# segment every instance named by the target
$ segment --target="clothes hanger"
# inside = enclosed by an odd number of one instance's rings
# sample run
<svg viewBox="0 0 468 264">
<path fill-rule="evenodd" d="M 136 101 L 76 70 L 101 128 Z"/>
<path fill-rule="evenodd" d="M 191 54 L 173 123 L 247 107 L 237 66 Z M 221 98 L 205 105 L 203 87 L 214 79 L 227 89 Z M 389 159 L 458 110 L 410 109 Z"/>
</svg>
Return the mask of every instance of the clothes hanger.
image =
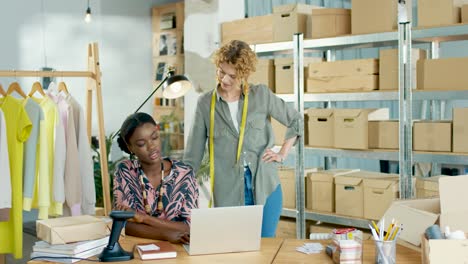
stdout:
<svg viewBox="0 0 468 264">
<path fill-rule="evenodd" d="M 24 98 L 28 97 L 27 96 L 21 88 L 18 82 L 14 82 L 10 84 L 7 91 L 7 95 L 10 95 L 14 92 L 18 93 L 20 95 Z"/>
<path fill-rule="evenodd" d="M 67 87 L 68 86 L 64 83 L 66 82 L 61 81 L 60 83 L 59 81 L 58 88 L 58 92 L 64 92 L 65 94 L 69 94 Z"/>
<path fill-rule="evenodd" d="M 35 92 L 39 92 L 44 98 L 46 95 L 42 87 L 42 86 L 39 81 L 37 81 L 33 83 L 31 90 L 28 95 L 30 97 L 32 97 Z"/>
<path fill-rule="evenodd" d="M 0 96 L 1 94 L 4 98 L 7 94 L 3 88 L 3 87 L 0 83 Z"/>
</svg>

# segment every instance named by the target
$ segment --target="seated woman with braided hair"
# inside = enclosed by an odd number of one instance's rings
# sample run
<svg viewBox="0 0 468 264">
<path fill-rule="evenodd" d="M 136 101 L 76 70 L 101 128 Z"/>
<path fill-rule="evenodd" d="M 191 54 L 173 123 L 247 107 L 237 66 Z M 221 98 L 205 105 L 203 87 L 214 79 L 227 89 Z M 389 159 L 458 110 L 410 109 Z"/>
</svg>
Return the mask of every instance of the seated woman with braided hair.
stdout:
<svg viewBox="0 0 468 264">
<path fill-rule="evenodd" d="M 133 236 L 170 241 L 177 243 L 189 243 L 191 208 L 198 208 L 198 184 L 192 169 L 180 161 L 161 157 L 161 137 L 153 117 L 145 113 L 138 112 L 129 116 L 123 123 L 117 140 L 120 148 L 130 155 L 130 159 L 124 160 L 118 164 L 113 181 L 114 209 L 119 210 L 131 210 L 136 212 L 135 217 L 126 224 L 126 233 Z"/>
</svg>

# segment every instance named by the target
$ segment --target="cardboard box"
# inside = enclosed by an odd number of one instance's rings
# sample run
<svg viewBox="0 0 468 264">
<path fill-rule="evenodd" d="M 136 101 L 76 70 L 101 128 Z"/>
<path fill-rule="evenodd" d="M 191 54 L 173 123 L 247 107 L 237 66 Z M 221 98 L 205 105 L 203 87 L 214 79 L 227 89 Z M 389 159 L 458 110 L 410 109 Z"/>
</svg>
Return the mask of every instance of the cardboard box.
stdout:
<svg viewBox="0 0 468 264">
<path fill-rule="evenodd" d="M 417 65 L 417 77 L 418 89 L 433 90 L 468 90 L 468 74 L 466 74 L 465 70 L 468 66 L 468 57 L 460 57 L 458 58 L 451 58 L 418 60 Z"/>
<path fill-rule="evenodd" d="M 308 118 L 307 127 L 308 127 L 307 140 L 309 146 L 320 147 L 334 147 L 334 122 L 333 109 L 320 109 L 310 108 L 306 110 Z"/>
<path fill-rule="evenodd" d="M 398 15 L 397 10 L 398 1 L 388 0 L 352 0 L 351 10 L 352 14 L 351 19 L 352 34 L 362 34 L 392 31 L 397 30 L 397 19 Z"/>
<path fill-rule="evenodd" d="M 453 152 L 457 152 L 468 153 L 468 121 L 466 117 L 468 116 L 468 108 L 453 108 Z"/>
<path fill-rule="evenodd" d="M 370 179 L 386 177 L 392 177 L 392 174 L 387 174 L 365 171 L 357 171 L 335 176 L 335 208 L 336 214 L 344 215 L 362 218 L 364 215 L 364 183 L 363 185 L 365 179 Z"/>
<path fill-rule="evenodd" d="M 432 151 L 451 152 L 452 142 L 452 125 L 451 121 L 415 121 L 413 127 L 413 149 L 416 151 Z"/>
<path fill-rule="evenodd" d="M 80 241 L 98 239 L 109 235 L 110 233 L 105 220 L 93 216 L 85 215 L 80 216 L 64 217 L 59 218 L 42 220 L 37 220 L 36 225 L 37 237 L 51 244 L 62 244 Z"/>
<path fill-rule="evenodd" d="M 336 148 L 353 149 L 369 149 L 368 121 L 377 120 L 388 120 L 389 116 L 389 108 L 382 108 L 380 109 L 335 109 L 334 114 L 335 118 L 334 135 L 334 143 Z"/>
<path fill-rule="evenodd" d="M 283 207 L 292 209 L 296 208 L 296 176 L 294 168 L 280 167 L 278 170 L 279 177 L 280 179 L 283 196 Z M 317 168 L 313 168 L 309 169 L 305 169 L 304 172 L 306 176 L 309 173 L 316 172 L 320 170 Z M 306 198 L 307 196 L 307 187 L 306 190 Z M 304 183 L 306 182 L 304 179 Z"/>
<path fill-rule="evenodd" d="M 334 180 L 335 176 L 342 175 L 353 172 L 357 171 L 359 170 L 341 169 L 331 169 L 333 170 L 320 171 L 316 172 L 308 173 L 306 179 L 308 188 L 306 201 L 307 209 L 316 211 L 331 212 L 335 212 L 335 189 Z"/>
<path fill-rule="evenodd" d="M 416 177 L 416 198 L 420 199 L 427 198 L 438 198 L 439 196 L 439 178 L 445 176 L 443 175 L 439 175 L 441 176 L 423 177 Z"/>
<path fill-rule="evenodd" d="M 368 219 L 379 220 L 384 214 L 394 200 L 398 199 L 399 195 L 399 175 L 395 174 L 383 174 L 379 175 L 380 173 L 375 175 L 381 177 L 373 179 L 364 179 L 363 183 L 364 187 L 364 218 Z"/>
<path fill-rule="evenodd" d="M 464 232 L 468 232 L 468 210 L 467 206 L 468 202 L 468 194 L 467 190 L 468 182 L 468 175 L 462 175 L 464 176 L 441 177 L 439 180 L 440 204 L 440 211 L 441 213 L 439 222 L 442 230 L 445 230 L 445 226 L 449 226 L 451 231 L 458 230 L 463 230 Z"/>
<path fill-rule="evenodd" d="M 288 168 L 282 167 L 278 169 L 279 179 L 280 179 L 283 196 L 283 208 L 289 208 L 291 209 L 296 208 L 296 190 L 295 169 L 293 168 Z"/>
<path fill-rule="evenodd" d="M 325 62 L 320 62 L 310 63 L 308 66 L 308 78 L 317 77 L 353 76 L 355 75 L 373 75 L 379 73 L 379 59 L 355 59 L 353 60 L 344 60 Z"/>
<path fill-rule="evenodd" d="M 263 16 L 258 16 L 221 23 L 221 27 L 222 43 L 224 44 L 232 40 L 242 40 L 250 44 L 269 43 L 273 41 L 273 15 L 267 15 Z"/>
<path fill-rule="evenodd" d="M 399 120 L 387 120 L 383 121 L 368 121 L 369 148 L 374 149 L 399 149 Z"/>
<path fill-rule="evenodd" d="M 287 4 L 289 5 L 273 6 L 273 41 L 277 42 L 282 41 L 292 41 L 294 33 L 304 33 L 305 38 L 310 38 L 310 32 L 307 32 L 307 25 L 308 17 L 312 14 L 312 10 L 314 6 L 303 4 Z"/>
<path fill-rule="evenodd" d="M 399 81 L 398 77 L 399 73 L 399 64 L 398 49 L 386 49 L 384 50 L 380 50 L 379 55 L 379 90 L 398 90 L 399 85 Z M 421 49 L 412 49 L 412 58 L 411 62 L 412 74 L 412 88 L 415 89 L 417 88 L 417 60 L 426 58 L 426 51 Z"/>
<path fill-rule="evenodd" d="M 314 9 L 312 13 L 311 25 L 311 38 L 318 38 L 333 37 L 342 35 L 346 35 L 351 33 L 351 14 L 350 9 L 338 8 L 325 8 L 323 9 Z"/>
<path fill-rule="evenodd" d="M 274 92 L 275 92 L 275 75 L 274 60 L 270 59 L 258 59 L 258 62 L 256 66 L 256 71 L 252 73 L 249 77 L 248 82 L 252 84 L 264 84 L 268 87 Z"/>
<path fill-rule="evenodd" d="M 428 240 L 424 235 L 421 236 L 422 246 L 421 258 L 423 264 L 443 264 L 447 263 L 454 264 L 461 264 L 468 263 L 468 250 L 466 250 L 468 246 L 468 239 L 462 240 L 434 239 Z"/>
<path fill-rule="evenodd" d="M 294 93 L 294 65 L 293 58 L 276 58 L 275 61 L 275 90 L 277 94 L 290 94 Z M 323 60 L 323 58 L 315 57 L 304 57 L 303 63 L 304 67 L 304 84 L 308 76 L 308 64 L 315 62 L 319 62 Z"/>
<path fill-rule="evenodd" d="M 359 59 L 355 60 L 344 60 L 338 61 L 313 63 L 309 64 L 309 69 L 306 92 L 328 92 L 351 91 L 368 91 L 378 89 L 378 75 L 379 68 L 378 59 Z"/>
<path fill-rule="evenodd" d="M 394 201 L 387 211 L 385 212 L 384 217 L 386 223 L 390 223 L 394 218 L 405 227 L 401 232 L 399 238 L 404 241 L 416 246 L 420 246 L 421 242 L 421 235 L 425 232 L 426 228 L 436 223 L 438 220 L 440 212 L 440 201 L 437 197 L 433 199 L 425 199 L 403 200 Z"/>
<path fill-rule="evenodd" d="M 461 21 L 460 14 L 460 9 L 463 4 L 468 2 L 465 0 L 418 0 L 418 6 L 417 10 L 418 16 L 418 27 L 424 27 L 445 26 L 462 22 Z"/>
<path fill-rule="evenodd" d="M 272 127 L 275 140 L 275 145 L 280 146 L 283 144 L 285 139 L 287 128 L 276 120 L 272 118 L 271 119 L 271 125 Z"/>
<path fill-rule="evenodd" d="M 461 22 L 464 23 L 468 23 L 468 4 L 467 6 L 466 4 L 461 7 Z"/>
</svg>

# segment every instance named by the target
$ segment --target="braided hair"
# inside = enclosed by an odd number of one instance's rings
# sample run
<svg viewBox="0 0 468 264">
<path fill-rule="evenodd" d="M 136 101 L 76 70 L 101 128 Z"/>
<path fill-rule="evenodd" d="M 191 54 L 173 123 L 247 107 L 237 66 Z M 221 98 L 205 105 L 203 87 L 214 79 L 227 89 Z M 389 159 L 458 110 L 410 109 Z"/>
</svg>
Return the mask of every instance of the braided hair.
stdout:
<svg viewBox="0 0 468 264">
<path fill-rule="evenodd" d="M 151 124 L 156 125 L 156 123 L 152 116 L 146 113 L 141 112 L 137 112 L 127 117 L 123 123 L 121 127 L 117 142 L 121 150 L 129 154 L 132 154 L 128 147 L 129 140 L 137 128 L 147 123 Z"/>
</svg>

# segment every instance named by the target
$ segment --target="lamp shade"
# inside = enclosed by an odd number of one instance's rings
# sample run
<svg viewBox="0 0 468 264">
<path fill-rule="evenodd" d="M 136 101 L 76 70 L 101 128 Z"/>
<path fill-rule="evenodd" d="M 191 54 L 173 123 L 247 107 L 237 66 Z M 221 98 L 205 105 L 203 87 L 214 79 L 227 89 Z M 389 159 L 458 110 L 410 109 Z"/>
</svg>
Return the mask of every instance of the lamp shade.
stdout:
<svg viewBox="0 0 468 264">
<path fill-rule="evenodd" d="M 184 96 L 191 88 L 192 84 L 186 76 L 182 75 L 171 75 L 164 84 L 163 93 L 163 97 L 169 99 L 173 99 Z"/>
</svg>

